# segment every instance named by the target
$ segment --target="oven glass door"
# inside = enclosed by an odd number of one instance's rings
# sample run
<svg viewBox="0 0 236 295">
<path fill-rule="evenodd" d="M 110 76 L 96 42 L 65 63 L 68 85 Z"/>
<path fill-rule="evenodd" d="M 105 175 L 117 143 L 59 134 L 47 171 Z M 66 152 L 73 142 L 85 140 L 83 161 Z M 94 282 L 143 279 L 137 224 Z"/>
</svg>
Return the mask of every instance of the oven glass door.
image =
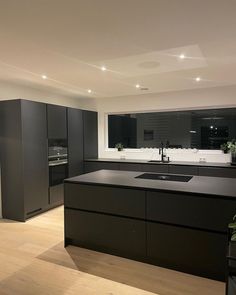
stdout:
<svg viewBox="0 0 236 295">
<path fill-rule="evenodd" d="M 59 164 L 61 165 L 57 165 L 49 166 L 49 181 L 50 187 L 53 186 L 58 185 L 63 183 L 64 179 L 66 179 L 68 176 L 68 164 Z"/>
</svg>

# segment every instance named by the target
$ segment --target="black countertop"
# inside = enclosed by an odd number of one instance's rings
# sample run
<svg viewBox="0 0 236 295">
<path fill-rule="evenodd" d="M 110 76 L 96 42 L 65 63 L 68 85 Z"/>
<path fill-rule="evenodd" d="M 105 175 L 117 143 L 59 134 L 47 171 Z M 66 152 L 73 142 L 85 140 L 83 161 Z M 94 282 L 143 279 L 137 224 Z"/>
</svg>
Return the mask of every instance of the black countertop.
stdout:
<svg viewBox="0 0 236 295">
<path fill-rule="evenodd" d="M 223 197 L 229 197 L 236 198 L 236 179 L 215 177 L 195 176 L 188 182 L 180 182 L 160 180 L 156 180 L 138 179 L 134 177 L 143 174 L 143 172 L 120 171 L 114 170 L 100 170 L 85 174 L 68 179 L 64 180 L 67 183 L 89 184 L 94 185 L 117 186 L 122 187 L 138 189 L 153 190 L 162 191 L 179 192 L 208 195 Z"/>
<path fill-rule="evenodd" d="M 236 169 L 236 166 L 232 165 L 230 163 L 226 163 L 206 162 L 200 162 L 180 161 L 172 161 L 164 163 L 160 162 L 150 162 L 150 160 L 127 159 L 125 159 L 105 158 L 96 158 L 92 159 L 85 159 L 85 161 L 90 162 L 102 162 L 121 163 L 131 163 L 136 164 L 134 163 L 141 164 L 160 165 L 173 165 L 192 166 L 212 167 L 229 168 Z"/>
</svg>

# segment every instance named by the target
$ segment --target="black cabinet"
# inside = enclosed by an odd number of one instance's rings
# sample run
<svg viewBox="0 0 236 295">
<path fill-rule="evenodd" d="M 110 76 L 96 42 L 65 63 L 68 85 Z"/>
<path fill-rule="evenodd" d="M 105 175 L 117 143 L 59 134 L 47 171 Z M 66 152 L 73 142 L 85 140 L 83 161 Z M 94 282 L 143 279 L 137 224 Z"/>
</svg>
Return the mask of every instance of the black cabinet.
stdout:
<svg viewBox="0 0 236 295">
<path fill-rule="evenodd" d="M 236 178 L 236 169 L 234 168 L 228 168 L 210 167 L 199 167 L 199 175 L 202 176 L 222 177 L 231 178 Z"/>
<path fill-rule="evenodd" d="M 206 197 L 196 195 L 176 193 L 160 192 L 147 192 L 147 219 L 150 220 L 169 223 L 177 225 L 181 225 L 208 230 L 227 232 L 227 226 L 234 216 L 236 209 L 236 200 L 230 199 Z"/>
<path fill-rule="evenodd" d="M 102 186 L 95 186 L 85 185 L 71 184 L 65 183 L 65 206 L 71 208 L 87 210 L 91 211 L 107 213 L 124 216 L 130 216 L 138 218 L 145 218 L 145 192 L 140 190 L 129 189 L 108 187 Z"/>
<path fill-rule="evenodd" d="M 130 163 L 120 163 L 120 167 L 119 165 L 120 170 L 127 171 L 142 171 L 142 164 Z"/>
<path fill-rule="evenodd" d="M 68 176 L 71 177 L 82 174 L 84 172 L 83 155 L 83 111 L 78 109 L 68 108 Z"/>
<path fill-rule="evenodd" d="M 113 254 L 136 258 L 137 257 L 144 257 L 146 253 L 145 240 L 145 222 L 143 221 L 132 219 L 94 213 L 70 209 L 65 209 L 65 243 L 72 243 L 79 246 L 102 251 Z"/>
<path fill-rule="evenodd" d="M 98 161 L 96 162 L 85 161 L 84 166 L 84 172 L 87 173 L 104 169 L 111 170 L 119 170 L 120 166 L 119 163 L 101 162 Z"/>
<path fill-rule="evenodd" d="M 147 222 L 147 255 L 150 262 L 161 266 L 183 271 L 191 274 L 203 276 L 220 280 L 225 280 L 226 260 L 225 256 L 227 245 L 227 234 L 213 233 L 205 231 L 201 231 L 180 227 L 174 227 L 176 226 Z"/>
<path fill-rule="evenodd" d="M 1 160 L 2 199 L 3 217 L 14 220 L 23 221 L 41 211 L 48 203 L 48 173 L 47 150 L 47 136 L 46 113 L 46 105 L 41 103 L 34 102 L 23 100 L 13 100 L 0 102 L 0 106 Z"/>
<path fill-rule="evenodd" d="M 200 174 L 198 172 L 198 168 L 197 166 L 183 165 L 169 165 L 169 173 L 175 174 L 192 175 L 196 175 Z"/>
<path fill-rule="evenodd" d="M 168 173 L 168 164 L 143 164 L 142 167 L 142 171 L 145 172 L 149 172 L 164 173 Z"/>
<path fill-rule="evenodd" d="M 84 159 L 95 158 L 99 157 L 98 156 L 98 123 L 97 112 L 89 111 L 83 111 L 84 134 Z"/>
<path fill-rule="evenodd" d="M 66 139 L 67 137 L 67 108 L 62 106 L 52 105 L 47 105 L 47 112 L 48 132 L 48 138 L 51 139 Z"/>
<path fill-rule="evenodd" d="M 50 187 L 49 192 L 49 202 L 50 206 L 54 206 L 53 207 L 61 205 L 64 203 L 64 185 L 62 184 L 57 184 L 59 185 L 52 186 Z"/>
<path fill-rule="evenodd" d="M 34 213 L 43 209 L 48 205 L 48 172 L 47 149 L 47 137 L 46 114 L 46 106 L 45 104 L 22 100 L 21 104 L 22 126 L 22 142 L 24 158 L 23 157 L 24 173 L 24 196 L 26 217 L 30 216 Z"/>
</svg>

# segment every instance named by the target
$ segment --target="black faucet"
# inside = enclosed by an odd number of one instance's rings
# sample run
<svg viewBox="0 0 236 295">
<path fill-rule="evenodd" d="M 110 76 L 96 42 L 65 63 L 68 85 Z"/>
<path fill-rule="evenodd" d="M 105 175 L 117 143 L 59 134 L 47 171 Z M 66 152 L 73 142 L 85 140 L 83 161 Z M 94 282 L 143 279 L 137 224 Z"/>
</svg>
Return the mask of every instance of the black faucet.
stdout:
<svg viewBox="0 0 236 295">
<path fill-rule="evenodd" d="M 159 149 L 159 155 L 161 155 L 161 161 L 164 162 L 164 155 L 163 150 L 164 152 L 164 145 L 162 141 L 161 143 L 161 147 Z"/>
</svg>

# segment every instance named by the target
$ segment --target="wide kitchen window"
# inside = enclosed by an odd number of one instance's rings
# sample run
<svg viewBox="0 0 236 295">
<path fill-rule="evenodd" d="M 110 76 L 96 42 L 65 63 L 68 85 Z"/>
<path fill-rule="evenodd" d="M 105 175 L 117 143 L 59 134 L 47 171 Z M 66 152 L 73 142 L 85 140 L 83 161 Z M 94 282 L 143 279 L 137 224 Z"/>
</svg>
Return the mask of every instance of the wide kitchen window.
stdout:
<svg viewBox="0 0 236 295">
<path fill-rule="evenodd" d="M 112 114 L 108 115 L 108 148 L 114 148 L 117 143 L 122 143 L 125 148 L 129 148 L 160 147 L 162 141 L 168 148 L 186 148 L 209 149 L 219 149 L 221 144 L 233 139 L 236 138 L 236 108 L 232 108 L 228 109 L 216 109 L 183 111 L 163 112 L 142 113 L 122 114 Z"/>
</svg>

